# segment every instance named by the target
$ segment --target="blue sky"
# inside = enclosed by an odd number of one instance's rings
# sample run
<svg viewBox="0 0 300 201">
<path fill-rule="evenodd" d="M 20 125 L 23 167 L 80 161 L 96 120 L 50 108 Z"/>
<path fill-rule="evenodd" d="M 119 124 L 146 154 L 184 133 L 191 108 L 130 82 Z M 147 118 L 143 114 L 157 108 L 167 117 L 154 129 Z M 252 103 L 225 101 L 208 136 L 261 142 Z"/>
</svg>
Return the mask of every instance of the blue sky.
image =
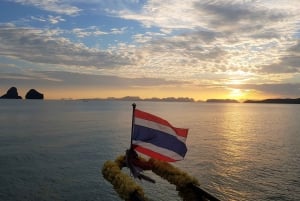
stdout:
<svg viewBox="0 0 300 201">
<path fill-rule="evenodd" d="M 233 0 L 229 1 L 221 0 L 151 1 L 128 0 L 124 1 L 108 0 L 1 0 L 0 5 L 0 94 L 4 94 L 9 87 L 14 86 L 19 89 L 19 94 L 24 97 L 29 89 L 34 88 L 45 94 L 46 99 L 75 98 L 97 98 L 131 96 L 139 96 L 144 98 L 157 97 L 190 97 L 195 99 L 222 98 L 249 99 L 300 97 L 300 2 L 296 0 L 287 1 L 281 0 Z"/>
</svg>

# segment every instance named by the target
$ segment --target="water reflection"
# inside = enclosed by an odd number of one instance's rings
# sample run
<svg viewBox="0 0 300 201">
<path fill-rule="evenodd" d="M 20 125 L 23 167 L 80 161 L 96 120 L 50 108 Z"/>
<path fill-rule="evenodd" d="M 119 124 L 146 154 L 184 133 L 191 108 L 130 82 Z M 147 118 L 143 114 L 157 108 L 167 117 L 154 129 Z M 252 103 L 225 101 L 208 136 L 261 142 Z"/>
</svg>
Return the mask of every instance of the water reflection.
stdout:
<svg viewBox="0 0 300 201">
<path fill-rule="evenodd" d="M 227 195 L 229 200 L 241 200 L 247 197 L 247 194 L 249 194 L 249 182 L 246 180 L 250 178 L 245 177 L 249 168 L 253 156 L 249 155 L 249 151 L 250 147 L 254 140 L 252 133 L 251 120 L 249 117 L 247 110 L 239 105 L 235 105 L 235 107 L 225 107 L 222 112 L 222 114 L 217 116 L 215 130 L 220 136 L 220 138 L 217 149 L 218 149 L 218 161 L 216 161 L 215 172 L 219 179 L 219 186 L 216 186 L 219 190 Z M 240 184 L 243 186 L 242 188 Z"/>
<path fill-rule="evenodd" d="M 207 108 L 201 108 L 201 110 L 206 116 L 204 117 L 199 114 L 197 124 L 193 126 L 189 136 L 189 151 L 186 159 L 194 168 L 188 166 L 192 174 L 197 175 L 202 184 L 222 200 L 251 200 L 259 197 L 262 200 L 291 200 L 292 195 L 288 197 L 291 188 L 295 192 L 299 192 L 299 188 L 300 182 L 295 182 L 295 178 L 299 180 L 299 173 L 300 163 L 290 161 L 299 161 L 299 137 L 296 133 L 299 127 L 295 125 L 294 119 L 300 119 L 300 113 L 293 111 L 293 106 L 267 105 L 253 105 L 241 104 L 217 105 L 206 105 L 206 107 L 214 107 L 214 111 L 206 112 Z M 291 182 L 297 186 L 290 185 Z M 205 172 L 210 172 L 209 176 Z M 285 188 L 289 185 L 289 189 Z"/>
</svg>

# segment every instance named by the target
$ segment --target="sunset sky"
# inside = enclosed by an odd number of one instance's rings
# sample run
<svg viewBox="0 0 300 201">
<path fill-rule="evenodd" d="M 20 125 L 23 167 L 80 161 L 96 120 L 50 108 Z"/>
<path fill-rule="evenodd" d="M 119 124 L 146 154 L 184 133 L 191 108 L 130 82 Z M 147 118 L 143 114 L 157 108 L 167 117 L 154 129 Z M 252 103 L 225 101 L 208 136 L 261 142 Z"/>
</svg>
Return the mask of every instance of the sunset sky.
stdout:
<svg viewBox="0 0 300 201">
<path fill-rule="evenodd" d="M 31 87 L 45 94 L 45 99 L 78 98 L 96 98 L 134 96 L 145 98 L 158 97 L 189 97 L 199 101 L 211 98 L 248 99 L 281 98 L 293 98 L 300 97 L 300 0 L 294 0 L 153 0 L 9 0 L 0 0 L 0 97 L 12 86 L 16 86 L 22 98 Z"/>
</svg>

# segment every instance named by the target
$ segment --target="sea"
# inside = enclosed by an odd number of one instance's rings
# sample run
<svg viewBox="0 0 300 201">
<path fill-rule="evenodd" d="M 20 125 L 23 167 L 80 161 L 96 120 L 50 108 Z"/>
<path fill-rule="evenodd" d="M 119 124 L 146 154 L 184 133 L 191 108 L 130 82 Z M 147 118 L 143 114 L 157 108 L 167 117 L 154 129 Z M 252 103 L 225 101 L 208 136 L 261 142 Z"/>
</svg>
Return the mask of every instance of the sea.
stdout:
<svg viewBox="0 0 300 201">
<path fill-rule="evenodd" d="M 130 141 L 132 110 L 132 102 L 122 101 L 74 100 L 0 100 L 0 201 L 116 201 L 121 200 L 111 184 L 104 179 L 101 172 L 104 163 L 109 160 L 113 160 L 124 153 L 129 147 Z M 295 201 L 300 200 L 300 105 L 276 104 L 219 103 L 165 102 L 143 102 L 135 102 L 138 109 L 154 114 L 167 120 L 175 127 L 189 128 L 187 143 L 188 151 L 184 160 L 171 164 L 199 180 L 201 188 L 223 201 L 246 201 L 250 200 L 267 201 Z M 151 172 L 145 171 L 146 175 L 156 180 L 155 184 L 144 181 L 135 180 L 144 190 L 146 197 L 153 201 L 181 201 L 175 186 Z M 127 169 L 123 169 L 125 174 L 129 173 Z"/>
</svg>

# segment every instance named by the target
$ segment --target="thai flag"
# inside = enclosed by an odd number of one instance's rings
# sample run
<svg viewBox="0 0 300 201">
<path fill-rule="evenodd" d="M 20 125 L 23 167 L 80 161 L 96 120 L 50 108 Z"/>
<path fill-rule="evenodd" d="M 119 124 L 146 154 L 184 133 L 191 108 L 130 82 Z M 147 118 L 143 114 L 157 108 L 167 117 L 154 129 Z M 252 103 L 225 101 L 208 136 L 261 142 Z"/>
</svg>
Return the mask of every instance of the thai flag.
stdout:
<svg viewBox="0 0 300 201">
<path fill-rule="evenodd" d="M 135 109 L 134 112 L 134 124 L 132 140 L 132 145 L 135 150 L 139 152 L 149 156 L 163 161 L 172 162 L 182 160 L 187 152 L 187 148 L 185 144 L 188 132 L 188 129 L 180 128 L 173 127 L 169 122 L 161 118 L 151 114 Z"/>
</svg>

